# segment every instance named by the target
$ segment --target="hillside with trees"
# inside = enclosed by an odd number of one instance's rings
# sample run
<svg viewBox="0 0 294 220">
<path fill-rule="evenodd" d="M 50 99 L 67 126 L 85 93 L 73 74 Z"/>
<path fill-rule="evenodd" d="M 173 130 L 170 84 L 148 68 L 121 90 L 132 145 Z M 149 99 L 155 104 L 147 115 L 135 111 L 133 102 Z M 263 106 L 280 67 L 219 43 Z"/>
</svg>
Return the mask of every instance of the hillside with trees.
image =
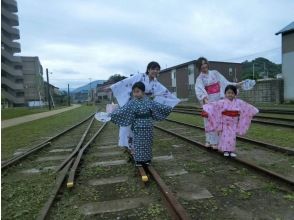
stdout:
<svg viewBox="0 0 294 220">
<path fill-rule="evenodd" d="M 266 78 L 268 75 L 268 78 L 275 78 L 277 74 L 281 73 L 281 64 L 276 64 L 272 62 L 265 58 L 259 57 L 254 60 L 250 61 L 246 61 L 242 63 L 242 79 L 250 78 L 251 80 L 253 77 L 253 64 L 254 66 L 254 79 L 259 79 Z"/>
</svg>

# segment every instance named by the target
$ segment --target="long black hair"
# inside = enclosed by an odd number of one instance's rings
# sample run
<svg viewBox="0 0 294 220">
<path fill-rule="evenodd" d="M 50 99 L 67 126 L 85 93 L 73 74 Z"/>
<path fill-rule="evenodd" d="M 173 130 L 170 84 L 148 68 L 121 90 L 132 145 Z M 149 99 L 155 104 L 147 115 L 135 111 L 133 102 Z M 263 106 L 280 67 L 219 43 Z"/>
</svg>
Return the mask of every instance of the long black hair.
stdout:
<svg viewBox="0 0 294 220">
<path fill-rule="evenodd" d="M 145 86 L 143 82 L 136 82 L 132 87 L 132 91 L 136 88 L 140 89 L 142 92 L 145 92 Z"/>
<path fill-rule="evenodd" d="M 237 87 L 233 85 L 228 85 L 227 87 L 226 85 L 225 92 L 226 94 L 227 90 L 232 90 L 236 96 L 237 94 Z"/>
<path fill-rule="evenodd" d="M 159 68 L 159 71 L 161 69 L 160 65 L 158 65 L 160 64 L 154 61 L 150 62 L 147 66 L 146 71 L 147 76 L 148 74 L 148 70 L 151 69 Z"/>
</svg>

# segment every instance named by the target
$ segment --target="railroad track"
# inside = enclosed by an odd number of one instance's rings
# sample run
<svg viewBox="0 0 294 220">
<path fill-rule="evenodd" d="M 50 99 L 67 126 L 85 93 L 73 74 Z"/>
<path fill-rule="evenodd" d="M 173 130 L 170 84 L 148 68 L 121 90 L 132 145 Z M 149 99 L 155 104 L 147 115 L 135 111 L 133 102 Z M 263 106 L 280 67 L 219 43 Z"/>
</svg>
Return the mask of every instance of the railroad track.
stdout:
<svg viewBox="0 0 294 220">
<path fill-rule="evenodd" d="M 249 143 L 257 145 L 261 147 L 266 147 L 264 148 L 269 149 L 275 151 L 276 151 L 290 155 L 294 155 L 294 150 L 290 148 L 283 147 L 276 145 L 255 140 L 252 139 L 239 136 L 237 136 L 237 140 L 241 140 L 240 141 Z M 198 129 L 203 131 L 205 130 L 204 127 L 199 126 L 190 124 L 188 123 L 183 122 L 170 119 L 166 119 L 166 121 L 174 123 L 181 125 L 183 125 L 192 128 Z"/>
<path fill-rule="evenodd" d="M 269 120 L 277 120 L 285 122 L 294 122 L 294 118 L 275 117 L 271 116 L 260 115 L 260 114 L 259 112 L 254 118 Z M 183 108 L 178 106 L 173 109 L 183 111 L 189 111 L 194 112 L 201 113 L 202 109 L 200 108 Z M 261 113 L 262 114 L 271 114 L 269 113 Z M 278 113 L 274 113 L 272 114 L 276 114 Z M 290 113 L 289 115 L 291 115 Z M 293 114 L 294 116 L 294 113 Z"/>
<path fill-rule="evenodd" d="M 75 140 L 76 148 L 72 150 L 70 154 L 66 156 L 56 169 L 56 178 L 55 185 L 49 187 L 46 199 L 41 200 L 42 208 L 41 206 L 36 219 L 75 219 L 97 217 L 100 219 L 109 219 L 129 217 L 131 219 L 150 219 L 156 217 L 162 219 L 193 219 L 198 218 L 203 214 L 194 211 L 195 208 L 190 209 L 186 203 L 184 207 L 181 200 L 173 192 L 179 193 L 178 189 L 173 188 L 173 182 L 169 182 L 170 179 L 160 175 L 163 171 L 159 172 L 156 170 L 166 166 L 154 161 L 154 166 L 149 166 L 139 175 L 133 175 L 134 167 L 125 160 L 126 155 L 116 147 L 116 133 L 113 125 L 100 124 L 93 127 L 93 118 L 88 125 L 79 130 L 78 140 Z M 148 187 L 143 188 L 139 187 L 138 181 L 142 182 L 145 176 L 145 183 Z M 128 208 L 124 204 L 136 208 L 134 212 L 127 212 Z M 104 183 L 110 180 L 111 175 L 115 185 L 108 185 Z M 144 206 L 148 206 L 150 211 L 146 213 L 145 208 L 140 208 L 137 204 Z M 159 189 L 160 193 L 154 188 L 153 179 Z M 114 160 L 112 156 L 119 156 L 121 160 Z M 142 199 L 138 197 L 129 199 L 129 196 L 139 195 Z M 115 207 L 115 203 L 120 203 L 119 208 Z M 107 126 L 111 126 L 106 133 L 106 131 Z M 179 164 L 174 165 L 178 167 L 182 162 Z M 12 169 L 18 166 L 11 166 Z M 272 206 L 277 206 L 274 202 Z M 111 201 L 116 198 L 115 202 Z"/>
<path fill-rule="evenodd" d="M 13 157 L 1 163 L 1 170 L 4 170 L 10 167 L 11 166 L 21 162 L 25 158 L 34 154 L 48 146 L 51 145 L 51 142 L 62 136 L 67 134 L 69 132 L 78 127 L 90 119 L 95 114 L 93 114 L 91 115 L 85 119 L 69 128 L 46 140 L 32 147 L 30 147 L 30 149 L 24 152 L 19 155 Z"/>
<path fill-rule="evenodd" d="M 285 149 L 278 146 L 272 145 L 270 150 L 266 150 L 265 148 L 257 148 L 253 145 L 264 146 L 270 146 L 269 144 L 253 141 L 255 140 L 250 140 L 251 145 L 247 145 L 249 140 L 244 139 L 242 140 L 247 142 L 246 146 L 241 147 L 239 143 L 237 145 L 237 152 L 238 156 L 235 158 L 230 158 L 230 161 L 235 162 L 259 172 L 270 177 L 280 181 L 294 188 L 294 175 L 291 162 L 292 159 L 290 155 L 288 157 L 285 153 L 289 153 L 292 155 L 293 151 L 290 149 Z M 161 123 L 162 127 L 157 125 L 154 127 L 173 136 L 193 144 L 210 152 L 215 154 L 222 155 L 222 153 L 206 148 L 204 144 L 205 140 L 204 132 L 201 130 L 201 139 L 197 130 L 202 129 L 195 126 L 196 127 L 186 124 L 187 123 L 176 122 L 172 120 L 168 120 Z M 279 166 L 280 171 L 284 173 L 282 175 L 275 170 L 272 169 Z M 194 127 L 193 131 L 191 131 L 191 127 Z M 273 153 L 272 150 L 278 151 Z M 268 159 L 272 160 L 274 161 L 268 161 Z M 263 154 L 263 158 L 261 157 Z"/>
<path fill-rule="evenodd" d="M 175 193 L 180 201 L 188 212 L 192 219 L 263 219 L 261 218 L 270 219 L 278 218 L 285 219 L 292 219 L 293 211 L 290 207 L 291 201 L 286 202 L 278 199 L 279 198 L 287 197 L 288 193 L 292 194 L 294 186 L 279 180 L 272 178 L 268 178 L 268 174 L 265 175 L 243 164 L 224 157 L 218 154 L 209 152 L 206 148 L 200 147 L 196 147 L 195 144 L 162 130 L 155 129 L 154 134 L 155 134 L 154 153 L 159 154 L 169 154 L 173 157 L 164 164 L 153 162 L 159 172 L 171 191 Z M 183 132 L 187 132 L 187 128 L 181 129 L 177 126 L 172 126 L 171 123 L 160 122 L 158 126 L 184 136 Z M 287 208 L 283 208 L 282 204 L 286 205 Z M 195 136 L 195 132 L 189 135 Z"/>
<path fill-rule="evenodd" d="M 58 162 L 53 163 L 55 167 L 47 170 L 43 167 L 38 174 L 45 170 L 46 179 L 50 174 L 55 180 L 52 186 L 52 177 L 50 179 L 50 189 L 47 193 L 46 190 L 42 190 L 42 195 L 44 193 L 43 204 L 38 213 L 34 214 L 37 219 L 46 219 L 53 217 L 50 213 L 56 202 L 57 197 L 67 190 L 73 191 L 77 183 L 77 178 L 78 174 L 83 174 L 83 170 L 82 168 L 85 164 L 82 162 L 90 146 L 91 145 L 95 144 L 99 135 L 105 130 L 106 124 L 100 125 L 99 129 L 93 125 L 95 121 L 93 115 L 92 115 L 79 123 L 47 140 L 33 147 L 24 153 L 9 160 L 2 164 L 2 168 L 5 172 L 4 176 L 8 177 L 6 183 L 4 183 L 4 188 L 9 186 L 10 178 L 14 180 L 14 176 L 19 176 L 20 172 L 19 169 L 23 170 L 31 166 L 30 161 L 35 165 L 38 160 L 37 156 L 42 155 L 42 158 L 46 158 L 52 151 L 61 150 L 54 147 L 56 145 L 55 141 L 61 139 L 65 136 L 70 136 L 80 137 L 79 141 L 77 138 L 70 144 L 71 149 L 69 153 L 58 159 Z M 190 219 L 186 211 L 175 198 L 171 192 L 162 180 L 154 167 L 150 166 L 144 170 L 144 168 L 139 168 L 139 172 L 144 183 L 152 178 L 157 184 L 162 197 L 163 203 L 168 210 L 169 215 L 174 219 Z M 35 188 L 41 187 L 36 183 L 31 185 Z M 65 143 L 68 146 L 69 139 Z M 49 195 L 46 200 L 45 194 Z M 29 200 L 26 202 L 30 203 L 33 202 Z M 54 159 L 49 156 L 49 160 Z M 32 176 L 37 173 L 31 173 Z M 24 217 L 22 214 L 18 217 Z M 25 208 L 25 205 L 20 208 Z M 89 122 L 88 125 L 84 123 Z M 75 145 L 74 150 L 72 147 Z M 34 206 L 33 204 L 28 206 Z"/>
<path fill-rule="evenodd" d="M 294 120 L 292 119 L 288 119 L 290 120 L 283 118 L 270 117 L 264 116 L 255 116 L 258 117 L 263 118 L 263 120 L 259 119 L 252 119 L 253 124 L 254 123 L 258 123 L 261 124 L 277 126 L 290 128 L 294 128 Z M 200 111 L 196 112 L 194 111 L 196 110 L 186 110 L 188 109 L 182 110 L 174 109 L 173 112 L 186 114 L 199 115 L 200 117 Z M 286 120 L 289 123 L 285 123 Z"/>
<path fill-rule="evenodd" d="M 60 170 L 59 175 L 57 179 L 56 184 L 52 191 L 51 195 L 40 212 L 37 219 L 43 219 L 50 218 L 50 209 L 52 209 L 54 205 L 54 201 L 60 192 L 65 191 L 63 184 L 62 184 L 65 180 L 67 188 L 71 190 L 70 193 L 74 193 L 73 192 L 79 178 L 77 174 L 83 175 L 84 172 L 88 172 L 81 166 L 87 166 L 87 159 L 85 159 L 86 152 L 90 150 L 89 147 L 100 137 L 102 132 L 105 130 L 106 124 L 105 122 L 100 128 L 80 150 L 76 157 L 72 156 L 73 152 L 59 167 L 58 170 Z M 145 184 L 149 179 L 146 173 L 147 171 L 150 176 L 157 184 L 162 196 L 164 203 L 173 219 L 190 219 L 186 211 L 176 199 L 171 191 L 170 191 L 153 166 L 149 166 L 144 169 L 143 167 L 138 168 L 139 173 L 142 180 Z M 92 215 L 98 214 L 93 210 L 89 211 L 89 208 L 86 203 L 87 211 L 83 214 L 87 215 L 90 213 Z M 96 150 L 100 148 L 107 149 L 109 145 L 100 145 L 96 143 L 95 146 Z M 103 162 L 98 162 L 98 166 L 101 165 L 103 166 Z M 80 162 L 83 158 L 84 163 Z M 109 165 L 111 164 L 111 161 L 108 161 Z M 113 161 L 114 165 L 117 162 Z M 118 161 L 122 163 L 122 160 Z M 114 145 L 110 145 L 110 147 Z M 103 153 L 100 154 L 103 155 Z"/>
<path fill-rule="evenodd" d="M 259 108 L 260 113 L 276 114 L 287 115 L 294 115 L 294 110 L 280 109 L 267 109 Z M 175 108 L 182 109 L 191 109 L 201 111 L 202 109 L 201 107 L 189 106 L 183 106 L 179 105 Z"/>
<path fill-rule="evenodd" d="M 85 153 L 89 151 L 88 158 L 91 158 L 91 154 L 100 148 L 107 149 L 109 145 L 98 144 L 100 141 L 96 139 L 102 136 L 103 129 L 105 128 L 106 124 L 104 124 L 79 151 L 78 155 L 74 158 L 69 156 L 58 169 L 61 169 L 56 186 L 53 190 L 52 195 L 46 203 L 41 212 L 38 219 L 45 219 L 49 217 L 55 216 L 54 210 L 50 215 L 50 210 L 56 208 L 56 204 L 54 208 L 54 202 L 59 193 L 66 190 L 62 184 L 67 177 L 67 188 L 71 189 L 70 193 L 74 193 L 75 186 L 80 187 L 85 184 L 83 177 L 81 181 L 78 176 L 88 172 L 84 167 L 89 167 Z M 140 168 L 138 170 L 141 178 L 146 184 L 150 178 L 146 176 L 149 175 L 156 183 L 161 193 L 160 195 L 164 202 L 164 206 L 167 208 L 168 212 L 172 219 L 191 219 L 190 214 L 181 204 L 176 198 L 171 190 L 153 166 L 149 166 L 144 169 Z M 235 161 L 250 168 L 267 175 L 277 180 L 287 184 L 287 186 L 293 187 L 294 185 L 292 180 L 276 173 L 253 164 L 245 160 L 237 158 Z M 104 211 L 98 210 L 102 203 L 98 201 L 99 205 L 95 207 L 94 203 L 88 203 L 83 205 L 84 209 L 84 215 L 88 215 L 99 216 L 99 214 L 106 217 L 105 219 L 110 219 L 112 218 L 111 214 L 107 215 Z M 95 150 L 91 152 L 89 148 L 90 144 L 92 146 L 95 141 Z M 101 164 L 103 167 L 105 162 L 97 162 L 98 168 Z M 57 210 L 60 210 L 60 204 L 57 204 Z M 163 130 L 163 128 L 157 127 L 159 129 Z M 111 162 L 115 164 L 116 160 Z M 176 137 L 180 137 L 178 133 Z M 84 163 L 80 163 L 82 159 Z M 149 201 L 147 197 L 145 201 Z M 114 208 L 111 212 L 115 212 Z M 109 136 L 113 138 L 113 135 Z M 117 173 L 121 173 L 121 171 Z"/>
<path fill-rule="evenodd" d="M 77 145 L 80 135 L 88 127 L 95 121 L 92 113 L 91 115 L 80 122 L 35 146 L 21 154 L 10 159 L 2 163 L 2 199 L 2 207 L 5 207 L 5 212 L 8 216 L 15 215 L 16 218 L 21 216 L 25 218 L 25 214 L 20 211 L 19 213 L 15 212 L 15 206 L 17 203 L 22 204 L 21 209 L 23 209 L 26 214 L 36 211 L 33 204 L 29 204 L 35 199 L 42 200 L 46 197 L 46 187 L 50 187 L 55 180 L 55 173 L 60 161 L 64 160 L 73 151 L 73 147 Z M 12 190 L 15 197 L 11 198 L 9 194 Z M 44 189 L 39 188 L 43 183 Z M 81 138 L 85 141 L 85 136 Z M 16 202 L 19 200 L 23 202 Z"/>
</svg>

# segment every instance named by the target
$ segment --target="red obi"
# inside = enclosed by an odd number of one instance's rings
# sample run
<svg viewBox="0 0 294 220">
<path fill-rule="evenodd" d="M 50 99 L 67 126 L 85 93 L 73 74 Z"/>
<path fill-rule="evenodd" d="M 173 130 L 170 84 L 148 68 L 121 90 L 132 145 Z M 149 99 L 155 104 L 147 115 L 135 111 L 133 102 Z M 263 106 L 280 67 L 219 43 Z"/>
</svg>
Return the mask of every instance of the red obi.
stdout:
<svg viewBox="0 0 294 220">
<path fill-rule="evenodd" d="M 208 118 L 208 113 L 204 111 L 202 111 L 200 115 L 205 118 Z"/>
<path fill-rule="evenodd" d="M 205 89 L 209 95 L 210 94 L 219 93 L 220 91 L 220 87 L 219 82 L 212 84 L 208 86 L 205 86 Z"/>
<path fill-rule="evenodd" d="M 240 111 L 225 111 L 223 112 L 222 113 L 222 114 L 227 116 L 234 117 L 238 117 L 240 115 L 239 112 Z"/>
</svg>

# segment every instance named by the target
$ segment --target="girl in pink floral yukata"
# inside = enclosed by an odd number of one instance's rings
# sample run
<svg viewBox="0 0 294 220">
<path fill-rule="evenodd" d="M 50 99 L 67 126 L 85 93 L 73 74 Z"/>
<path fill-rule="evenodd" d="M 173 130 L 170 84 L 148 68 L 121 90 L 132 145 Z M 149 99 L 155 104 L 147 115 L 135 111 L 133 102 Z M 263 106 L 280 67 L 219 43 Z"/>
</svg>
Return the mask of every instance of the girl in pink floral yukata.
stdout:
<svg viewBox="0 0 294 220">
<path fill-rule="evenodd" d="M 236 150 L 236 135 L 245 135 L 250 125 L 253 116 L 258 113 L 258 109 L 251 105 L 241 100 L 236 98 L 237 92 L 236 86 L 232 85 L 228 85 L 225 89 L 225 99 L 207 104 L 203 105 L 203 110 L 208 113 L 208 122 L 205 127 L 206 132 L 217 131 L 220 135 L 218 146 L 218 151 L 224 152 L 224 156 L 229 157 L 227 156 L 235 157 L 237 156 L 235 152 Z"/>
</svg>

